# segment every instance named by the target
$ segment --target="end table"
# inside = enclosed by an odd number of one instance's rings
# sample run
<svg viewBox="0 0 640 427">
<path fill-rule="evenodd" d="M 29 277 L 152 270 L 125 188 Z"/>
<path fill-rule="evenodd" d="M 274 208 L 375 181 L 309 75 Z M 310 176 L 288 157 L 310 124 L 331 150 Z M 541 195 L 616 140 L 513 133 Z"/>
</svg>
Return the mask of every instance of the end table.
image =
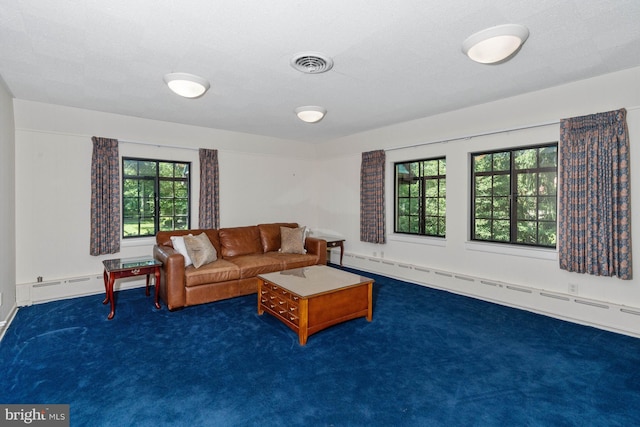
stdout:
<svg viewBox="0 0 640 427">
<path fill-rule="evenodd" d="M 136 276 L 146 274 L 146 295 L 150 296 L 149 285 L 149 276 L 154 273 L 155 299 L 155 307 L 160 310 L 159 297 L 160 273 L 161 262 L 151 257 L 140 257 L 136 258 L 109 259 L 103 261 L 104 269 L 104 280 L 106 296 L 103 304 L 110 303 L 110 312 L 107 319 L 111 320 L 115 314 L 115 303 L 113 293 L 114 282 L 117 279 Z"/>
<path fill-rule="evenodd" d="M 338 247 L 340 248 L 340 266 L 344 265 L 343 264 L 344 246 L 345 239 L 340 237 L 335 236 L 321 235 L 312 235 L 311 237 L 326 241 L 328 254 L 330 255 L 331 249 Z M 330 256 L 327 257 L 327 263 L 329 262 Z"/>
</svg>

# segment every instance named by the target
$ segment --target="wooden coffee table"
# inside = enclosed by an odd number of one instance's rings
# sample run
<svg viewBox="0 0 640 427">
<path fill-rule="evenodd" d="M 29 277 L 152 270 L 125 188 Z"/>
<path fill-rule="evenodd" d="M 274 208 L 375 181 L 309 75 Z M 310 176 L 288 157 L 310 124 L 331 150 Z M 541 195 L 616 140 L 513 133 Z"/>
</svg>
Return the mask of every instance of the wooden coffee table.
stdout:
<svg viewBox="0 0 640 427">
<path fill-rule="evenodd" d="M 364 316 L 368 321 L 372 321 L 372 297 L 373 279 L 326 266 L 316 265 L 310 267 L 306 267 L 259 275 L 258 302 L 258 314 L 262 315 L 265 311 L 274 316 L 298 334 L 300 345 L 305 345 L 309 336 L 333 325 Z"/>
</svg>

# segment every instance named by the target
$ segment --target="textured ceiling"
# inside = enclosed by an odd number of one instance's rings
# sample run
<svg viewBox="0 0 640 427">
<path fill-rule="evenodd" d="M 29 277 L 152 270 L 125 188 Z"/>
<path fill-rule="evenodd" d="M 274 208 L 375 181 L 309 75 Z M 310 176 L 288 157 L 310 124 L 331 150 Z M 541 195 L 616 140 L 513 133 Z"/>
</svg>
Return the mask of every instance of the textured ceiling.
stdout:
<svg viewBox="0 0 640 427">
<path fill-rule="evenodd" d="M 532 1 L 498 0 L 435 1 L 423 0 L 326 0 L 320 1 L 288 0 L 72 0 L 3 0 L 0 4 L 0 74 L 16 98 L 193 125 L 316 143 L 363 131 L 583 79 L 640 65 L 640 0 L 540 0 Z M 500 65 L 480 65 L 461 54 L 461 42 L 475 31 L 509 22 L 527 25 L 531 35 L 517 56 Z M 212 84 L 209 92 L 199 99 L 183 99 L 170 92 L 162 80 L 167 72 L 187 72 L 205 77 Z M 308 75 L 295 70 L 288 63 L 296 53 L 314 50 L 332 58 L 336 65 L 327 73 Z M 301 105 L 322 105 L 329 111 L 324 120 L 313 125 L 298 121 L 292 110 Z"/>
</svg>

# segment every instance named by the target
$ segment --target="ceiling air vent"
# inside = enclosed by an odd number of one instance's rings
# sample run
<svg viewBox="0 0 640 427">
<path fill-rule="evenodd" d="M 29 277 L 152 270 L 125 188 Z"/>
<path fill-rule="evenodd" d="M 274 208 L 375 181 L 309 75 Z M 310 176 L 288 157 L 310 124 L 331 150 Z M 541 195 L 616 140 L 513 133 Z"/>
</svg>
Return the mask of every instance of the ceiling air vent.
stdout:
<svg viewBox="0 0 640 427">
<path fill-rule="evenodd" d="M 291 66 L 302 73 L 312 74 L 322 73 L 330 70 L 333 66 L 333 60 L 321 54 L 313 52 L 304 52 L 306 53 L 301 53 L 295 56 L 291 59 Z"/>
</svg>

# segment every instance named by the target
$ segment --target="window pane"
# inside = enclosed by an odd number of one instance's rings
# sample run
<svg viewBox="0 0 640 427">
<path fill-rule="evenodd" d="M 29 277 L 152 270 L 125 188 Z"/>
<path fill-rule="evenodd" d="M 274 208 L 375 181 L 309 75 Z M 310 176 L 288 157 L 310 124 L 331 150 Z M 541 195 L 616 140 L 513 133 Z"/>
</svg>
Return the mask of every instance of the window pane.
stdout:
<svg viewBox="0 0 640 427">
<path fill-rule="evenodd" d="M 555 172 L 544 172 L 539 174 L 539 178 L 540 178 L 538 191 L 540 195 L 553 195 L 557 194 L 557 177 L 556 179 L 557 173 Z"/>
<path fill-rule="evenodd" d="M 536 195 L 538 188 L 537 181 L 538 173 L 520 173 L 516 176 L 518 177 L 517 187 L 518 191 L 518 195 Z"/>
<path fill-rule="evenodd" d="M 396 187 L 395 231 L 412 234 L 441 236 L 443 232 L 439 227 L 439 219 L 444 216 L 444 211 L 446 191 L 446 183 L 444 173 L 446 165 L 442 159 L 423 159 L 410 162 L 398 163 L 394 164 Z"/>
<path fill-rule="evenodd" d="M 493 181 L 493 185 L 494 187 L 492 193 L 494 195 L 502 196 L 510 194 L 510 175 L 504 174 L 502 175 L 498 175 L 494 176 Z"/>
<path fill-rule="evenodd" d="M 475 222 L 474 232 L 475 230 L 475 239 L 482 240 L 492 240 L 491 231 L 491 221 L 487 219 L 477 219 Z"/>
<path fill-rule="evenodd" d="M 437 197 L 438 195 L 438 180 L 436 179 L 427 179 L 425 182 L 425 196 L 428 197 Z"/>
<path fill-rule="evenodd" d="M 174 196 L 174 192 L 173 183 L 172 181 L 160 181 L 160 197 L 163 198 L 169 198 Z"/>
<path fill-rule="evenodd" d="M 506 197 L 497 197 L 493 198 L 493 219 L 504 219 L 508 220 L 510 217 L 510 201 L 508 196 Z"/>
<path fill-rule="evenodd" d="M 133 160 L 124 160 L 123 163 L 123 174 L 128 175 L 138 175 L 138 162 Z"/>
<path fill-rule="evenodd" d="M 523 150 L 518 150 L 514 152 L 514 158 L 515 168 L 519 170 L 522 169 L 531 169 L 537 167 L 537 149 L 527 149 Z"/>
<path fill-rule="evenodd" d="M 540 149 L 540 167 L 557 167 L 557 146 L 550 147 L 545 147 Z"/>
<path fill-rule="evenodd" d="M 471 221 L 474 225 L 472 239 L 550 247 L 555 246 L 557 209 L 557 143 L 547 145 L 509 150 L 504 152 L 482 153 L 472 153 L 474 188 L 472 203 L 474 216 Z M 514 200 L 513 210 L 511 204 Z"/>
<path fill-rule="evenodd" d="M 556 222 L 557 212 L 557 200 L 555 196 L 553 197 L 539 197 L 538 216 L 538 220 L 552 221 Z"/>
<path fill-rule="evenodd" d="M 156 175 L 156 171 L 157 167 L 156 162 L 148 161 L 140 161 L 138 165 L 139 169 L 139 175 L 142 176 L 146 176 L 155 177 Z"/>
<path fill-rule="evenodd" d="M 475 205 L 475 217 L 477 218 L 490 219 L 492 216 L 492 198 L 488 197 L 484 197 L 482 198 L 477 198 Z"/>
<path fill-rule="evenodd" d="M 493 171 L 506 171 L 510 169 L 511 154 L 508 152 L 504 152 L 500 153 L 493 153 Z"/>
<path fill-rule="evenodd" d="M 530 244 L 536 244 L 537 240 L 537 222 L 533 221 L 518 221 L 517 226 L 518 231 L 517 240 L 519 243 Z"/>
<path fill-rule="evenodd" d="M 493 239 L 497 241 L 506 241 L 506 242 L 510 241 L 510 220 L 494 220 L 493 223 Z"/>
<path fill-rule="evenodd" d="M 159 165 L 159 173 L 160 177 L 170 177 L 170 178 L 174 176 L 174 164 L 172 163 L 160 162 Z"/>
<path fill-rule="evenodd" d="M 483 154 L 481 155 L 473 156 L 474 172 L 486 172 L 491 171 L 492 161 L 492 154 Z"/>
<path fill-rule="evenodd" d="M 545 246 L 556 247 L 556 239 L 557 233 L 556 226 L 556 222 L 540 222 L 539 225 L 539 244 Z"/>
<path fill-rule="evenodd" d="M 475 182 L 476 182 L 475 189 L 476 196 L 489 196 L 493 193 L 492 182 L 492 176 L 477 176 Z"/>
<path fill-rule="evenodd" d="M 189 184 L 188 177 L 189 163 L 178 163 L 145 159 L 123 159 L 123 188 L 122 204 L 123 220 L 123 237 L 154 236 L 158 230 L 189 229 Z"/>
</svg>

